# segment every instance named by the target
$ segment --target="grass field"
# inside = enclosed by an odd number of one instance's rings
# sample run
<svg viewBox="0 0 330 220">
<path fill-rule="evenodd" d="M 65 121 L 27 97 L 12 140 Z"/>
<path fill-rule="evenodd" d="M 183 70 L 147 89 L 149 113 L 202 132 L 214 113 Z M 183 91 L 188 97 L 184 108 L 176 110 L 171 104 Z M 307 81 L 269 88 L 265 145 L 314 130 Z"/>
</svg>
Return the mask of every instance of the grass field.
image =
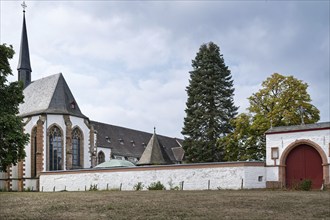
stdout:
<svg viewBox="0 0 330 220">
<path fill-rule="evenodd" d="M 279 191 L 257 190 L 244 190 L 232 191 L 220 190 L 218 191 L 107 191 L 42 193 L 36 192 L 0 192 L 0 219 L 102 219 L 330 219 L 330 191 Z"/>
</svg>

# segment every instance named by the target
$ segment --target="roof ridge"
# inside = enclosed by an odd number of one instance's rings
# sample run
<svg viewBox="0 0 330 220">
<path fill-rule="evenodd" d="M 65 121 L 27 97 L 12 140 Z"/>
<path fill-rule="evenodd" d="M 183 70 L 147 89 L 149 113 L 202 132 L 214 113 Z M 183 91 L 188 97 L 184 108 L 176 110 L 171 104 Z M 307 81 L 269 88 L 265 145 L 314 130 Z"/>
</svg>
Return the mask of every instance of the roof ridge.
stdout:
<svg viewBox="0 0 330 220">
<path fill-rule="evenodd" d="M 97 121 L 91 120 L 92 125 L 94 123 L 96 123 L 106 125 L 115 127 L 129 130 L 134 131 L 136 131 L 152 135 L 154 133 L 139 130 L 130 128 L 117 125 L 115 125 L 107 123 Z"/>
</svg>

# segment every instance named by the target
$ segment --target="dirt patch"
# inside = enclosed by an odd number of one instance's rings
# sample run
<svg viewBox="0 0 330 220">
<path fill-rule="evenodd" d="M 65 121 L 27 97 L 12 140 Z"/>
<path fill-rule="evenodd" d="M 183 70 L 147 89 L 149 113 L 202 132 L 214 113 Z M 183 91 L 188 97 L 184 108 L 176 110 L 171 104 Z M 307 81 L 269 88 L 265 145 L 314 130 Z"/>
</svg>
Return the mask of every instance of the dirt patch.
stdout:
<svg viewBox="0 0 330 220">
<path fill-rule="evenodd" d="M 35 192 L 0 192 L 0 219 L 330 219 L 330 192 L 310 191 L 311 192 L 293 191 L 242 190 L 236 191 L 221 191 L 127 191 L 123 192 L 115 191 L 71 192 L 43 193 Z"/>
</svg>

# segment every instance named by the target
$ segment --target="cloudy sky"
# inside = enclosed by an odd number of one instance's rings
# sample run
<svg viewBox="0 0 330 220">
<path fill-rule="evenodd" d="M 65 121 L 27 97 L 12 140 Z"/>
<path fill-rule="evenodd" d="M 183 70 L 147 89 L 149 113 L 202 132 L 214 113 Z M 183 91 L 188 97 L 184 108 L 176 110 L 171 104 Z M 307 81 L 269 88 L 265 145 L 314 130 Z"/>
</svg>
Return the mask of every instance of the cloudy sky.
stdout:
<svg viewBox="0 0 330 220">
<path fill-rule="evenodd" d="M 26 18 L 33 80 L 62 72 L 83 113 L 93 120 L 150 132 L 157 126 L 157 133 L 175 137 L 182 137 L 181 130 L 183 123 L 185 104 L 187 97 L 185 89 L 188 84 L 191 61 L 195 56 L 201 44 L 212 41 L 218 45 L 233 76 L 235 91 L 235 104 L 240 107 L 238 112 L 245 112 L 248 105 L 247 98 L 260 89 L 262 82 L 274 72 L 293 76 L 308 83 L 312 102 L 321 112 L 321 121 L 329 121 L 330 82 L 329 77 L 329 1 L 170 1 L 125 1 L 27 1 Z M 14 75 L 10 80 L 16 80 L 19 47 L 22 24 L 22 14 L 21 1 L 0 1 L 0 43 L 12 44 L 17 53 L 11 63 Z"/>
</svg>

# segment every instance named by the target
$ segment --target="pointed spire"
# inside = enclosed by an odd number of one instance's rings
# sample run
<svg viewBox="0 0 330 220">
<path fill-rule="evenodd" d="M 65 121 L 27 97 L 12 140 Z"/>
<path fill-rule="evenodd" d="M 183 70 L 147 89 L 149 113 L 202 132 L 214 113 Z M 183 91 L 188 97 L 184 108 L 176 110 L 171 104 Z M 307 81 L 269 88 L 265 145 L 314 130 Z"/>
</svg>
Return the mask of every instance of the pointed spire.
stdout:
<svg viewBox="0 0 330 220">
<path fill-rule="evenodd" d="M 21 41 L 19 59 L 17 70 L 18 70 L 18 80 L 23 82 L 24 88 L 28 86 L 31 82 L 31 76 L 32 68 L 31 70 L 29 51 L 28 40 L 26 27 L 25 16 L 25 8 L 27 7 L 24 1 L 23 2 L 22 6 L 23 8 L 23 25 L 22 30 Z"/>
</svg>

